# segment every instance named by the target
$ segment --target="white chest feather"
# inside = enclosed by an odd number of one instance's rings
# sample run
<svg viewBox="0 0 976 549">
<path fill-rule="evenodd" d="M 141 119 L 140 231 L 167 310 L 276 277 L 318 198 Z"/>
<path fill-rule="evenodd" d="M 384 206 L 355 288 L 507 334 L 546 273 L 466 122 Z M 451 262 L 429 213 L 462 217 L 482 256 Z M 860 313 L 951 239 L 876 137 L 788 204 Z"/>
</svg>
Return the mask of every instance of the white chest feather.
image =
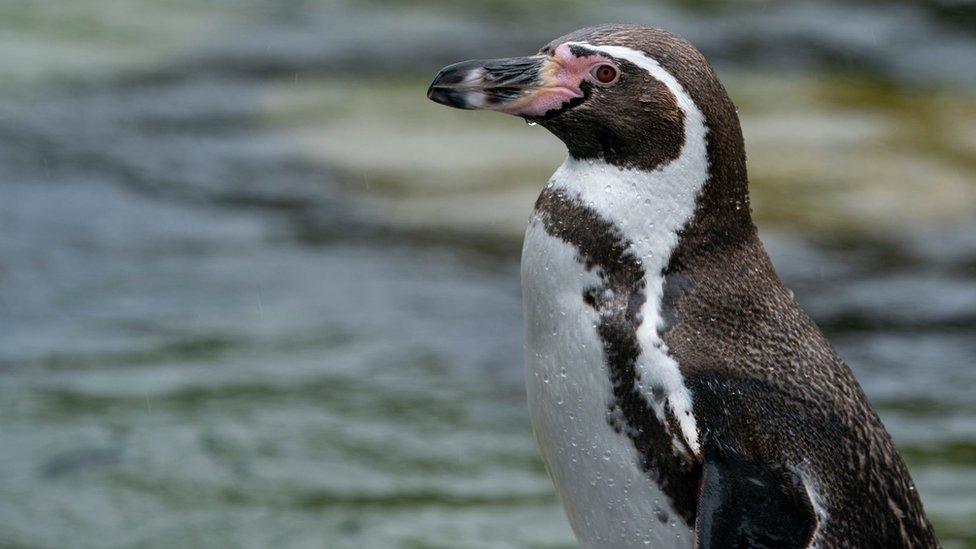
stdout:
<svg viewBox="0 0 976 549">
<path fill-rule="evenodd" d="M 583 291 L 599 281 L 597 275 L 584 269 L 577 260 L 577 250 L 572 246 L 547 234 L 540 222 L 532 222 L 526 234 L 522 271 L 526 332 L 527 392 L 533 427 L 546 464 L 579 541 L 585 547 L 644 547 L 652 543 L 657 547 L 691 547 L 691 533 L 682 523 L 670 524 L 677 518 L 669 507 L 666 497 L 641 468 L 639 455 L 628 437 L 615 431 L 608 421 L 608 410 L 612 400 L 610 374 L 604 362 L 602 342 L 597 333 L 598 313 L 582 302 Z M 668 525 L 662 524 L 656 515 L 667 515 Z"/>
<path fill-rule="evenodd" d="M 586 547 L 691 547 L 693 534 L 670 507 L 669 500 L 641 466 L 640 456 L 628 436 L 612 428 L 607 416 L 614 399 L 603 343 L 597 330 L 601 315 L 583 300 L 584 292 L 600 284 L 600 268 L 587 269 L 577 247 L 550 233 L 539 216 L 534 216 L 526 233 L 522 259 L 522 276 L 526 334 L 527 389 L 533 426 L 546 463 L 579 541 Z M 691 410 L 691 398 L 679 370 L 660 337 L 663 272 L 677 243 L 677 233 L 694 214 L 696 199 L 707 177 L 704 117 L 677 82 L 653 60 L 628 48 L 586 45 L 641 66 L 670 89 L 685 115 L 685 144 L 678 158 L 652 172 L 624 170 L 598 162 L 567 160 L 550 180 L 550 191 L 558 192 L 613 224 L 629 245 L 629 251 L 643 268 L 645 299 L 636 333 L 640 351 L 635 367 L 642 382 L 640 388 L 660 421 L 664 422 L 666 408 L 676 418 L 685 446 L 698 453 L 697 428 Z M 651 385 L 664 390 L 656 397 L 651 394 Z"/>
</svg>

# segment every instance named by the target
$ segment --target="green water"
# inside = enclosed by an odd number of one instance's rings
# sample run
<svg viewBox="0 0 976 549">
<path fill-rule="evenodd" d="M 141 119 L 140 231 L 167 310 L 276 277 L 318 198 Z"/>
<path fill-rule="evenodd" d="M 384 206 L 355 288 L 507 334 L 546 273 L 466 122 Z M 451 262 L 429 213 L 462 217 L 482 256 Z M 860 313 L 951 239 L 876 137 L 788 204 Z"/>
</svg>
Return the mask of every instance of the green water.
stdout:
<svg viewBox="0 0 976 549">
<path fill-rule="evenodd" d="M 890 25 L 917 24 L 918 34 L 941 28 L 943 14 L 903 4 L 837 12 L 837 5 L 815 4 L 758 17 L 746 3 L 711 16 L 708 5 L 622 4 L 605 14 L 582 2 L 560 11 L 503 2 L 472 8 L 327 2 L 7 2 L 0 14 L 0 135 L 0 547 L 572 547 L 575 543 L 534 447 L 524 403 L 518 256 L 521 232 L 537 191 L 565 153 L 550 135 L 511 118 L 440 109 L 423 98 L 427 80 L 444 62 L 525 51 L 589 20 L 654 20 L 692 35 L 717 60 L 744 122 L 757 219 L 779 272 L 855 371 L 905 456 L 944 546 L 976 546 L 976 198 L 976 97 L 964 78 L 973 41 L 966 33 L 940 44 L 943 62 L 908 71 L 897 47 L 888 58 L 879 44 Z M 784 54 L 754 51 L 739 27 L 755 18 L 752 34 L 784 47 Z M 778 25 L 825 38 L 814 46 L 784 39 Z M 861 38 L 844 20 L 874 23 L 875 38 L 854 51 Z M 812 12 L 834 28 L 804 31 Z M 787 71 L 777 55 L 806 62 Z"/>
</svg>

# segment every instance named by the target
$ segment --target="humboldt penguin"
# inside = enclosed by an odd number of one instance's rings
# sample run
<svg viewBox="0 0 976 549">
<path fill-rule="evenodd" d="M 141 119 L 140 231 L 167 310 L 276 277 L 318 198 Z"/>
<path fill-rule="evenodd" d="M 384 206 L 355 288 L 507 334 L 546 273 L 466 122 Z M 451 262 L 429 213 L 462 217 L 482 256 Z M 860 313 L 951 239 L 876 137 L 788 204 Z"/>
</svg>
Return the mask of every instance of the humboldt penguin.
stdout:
<svg viewBox="0 0 976 549">
<path fill-rule="evenodd" d="M 543 458 L 579 542 L 586 547 L 936 547 L 937 543 L 905 464 L 852 373 L 776 275 L 751 219 L 744 145 L 736 109 L 709 63 L 691 43 L 664 30 L 634 25 L 602 25 L 567 34 L 527 57 L 459 62 L 441 70 L 428 90 L 430 100 L 457 108 L 504 111 L 546 128 L 567 145 L 568 156 L 539 195 L 525 236 L 521 267 L 525 322 L 525 357 L 529 411 Z"/>
</svg>

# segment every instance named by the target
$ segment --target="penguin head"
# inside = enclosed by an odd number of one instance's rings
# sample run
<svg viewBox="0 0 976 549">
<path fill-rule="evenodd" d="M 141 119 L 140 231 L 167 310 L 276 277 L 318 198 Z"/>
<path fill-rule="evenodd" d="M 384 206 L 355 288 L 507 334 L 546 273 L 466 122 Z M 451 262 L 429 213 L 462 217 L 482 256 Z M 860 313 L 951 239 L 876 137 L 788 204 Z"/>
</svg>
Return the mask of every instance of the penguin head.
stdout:
<svg viewBox="0 0 976 549">
<path fill-rule="evenodd" d="M 651 169 L 679 155 L 685 136 L 685 118 L 694 100 L 694 95 L 709 98 L 714 91 L 729 104 L 719 108 L 738 121 L 724 90 L 705 59 L 689 42 L 664 30 L 635 25 L 603 25 L 579 30 L 552 41 L 534 55 L 514 58 L 466 61 L 448 66 L 439 72 L 428 90 L 428 97 L 435 102 L 458 108 L 494 110 L 518 116 L 545 127 L 565 143 L 571 156 L 578 159 L 600 159 L 619 166 Z"/>
</svg>

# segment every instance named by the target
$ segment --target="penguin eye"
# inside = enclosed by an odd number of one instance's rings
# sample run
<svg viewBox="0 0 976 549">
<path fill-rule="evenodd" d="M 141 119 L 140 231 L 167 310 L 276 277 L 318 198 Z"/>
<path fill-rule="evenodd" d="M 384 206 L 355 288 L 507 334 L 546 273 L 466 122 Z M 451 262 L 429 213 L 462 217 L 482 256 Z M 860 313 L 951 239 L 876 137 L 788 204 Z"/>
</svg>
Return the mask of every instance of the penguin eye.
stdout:
<svg viewBox="0 0 976 549">
<path fill-rule="evenodd" d="M 614 66 L 607 64 L 602 64 L 593 68 L 591 71 L 592 76 L 598 81 L 603 84 L 611 84 L 618 78 L 618 70 Z"/>
</svg>

